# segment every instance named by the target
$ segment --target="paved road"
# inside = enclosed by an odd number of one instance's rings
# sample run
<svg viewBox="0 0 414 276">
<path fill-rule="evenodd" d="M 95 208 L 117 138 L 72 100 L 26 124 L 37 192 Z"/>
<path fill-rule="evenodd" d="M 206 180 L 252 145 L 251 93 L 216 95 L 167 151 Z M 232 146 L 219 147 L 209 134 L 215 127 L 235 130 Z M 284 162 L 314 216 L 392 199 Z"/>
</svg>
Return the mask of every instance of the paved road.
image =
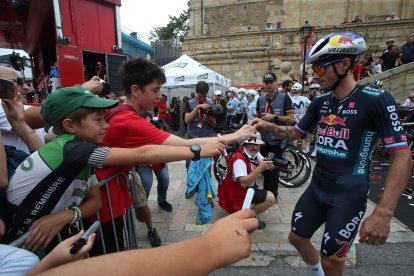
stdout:
<svg viewBox="0 0 414 276">
<path fill-rule="evenodd" d="M 287 236 L 290 229 L 290 220 L 294 205 L 308 184 L 308 182 L 299 188 L 289 189 L 281 187 L 278 203 L 259 217 L 267 223 L 267 228 L 255 232 L 252 237 L 252 255 L 248 258 L 239 262 L 231 267 L 220 270 L 214 275 L 251 275 L 255 274 L 262 275 L 307 275 L 304 265 L 295 249 L 288 243 Z M 351 247 L 347 265 L 346 275 L 414 275 L 414 243 L 414 232 L 394 218 L 391 224 L 391 232 L 388 244 L 376 247 L 363 245 L 356 243 Z M 185 161 L 169 163 L 170 185 L 167 198 L 173 206 L 173 212 L 168 213 L 160 209 L 156 201 L 156 179 L 149 198 L 149 205 L 152 211 L 154 223 L 158 230 L 163 243 L 166 244 L 198 236 L 207 230 L 212 225 L 194 225 L 194 218 L 197 212 L 197 208 L 194 203 L 194 198 L 188 200 L 184 197 L 186 178 Z M 142 248 L 149 248 L 150 244 L 147 239 L 145 226 L 140 222 L 139 229 L 140 244 Z M 213 222 L 227 214 L 219 207 L 215 198 L 216 205 L 213 209 Z M 319 229 L 312 240 L 317 248 L 321 239 L 322 229 Z M 369 202 L 366 215 L 371 213 L 375 205 Z"/>
</svg>

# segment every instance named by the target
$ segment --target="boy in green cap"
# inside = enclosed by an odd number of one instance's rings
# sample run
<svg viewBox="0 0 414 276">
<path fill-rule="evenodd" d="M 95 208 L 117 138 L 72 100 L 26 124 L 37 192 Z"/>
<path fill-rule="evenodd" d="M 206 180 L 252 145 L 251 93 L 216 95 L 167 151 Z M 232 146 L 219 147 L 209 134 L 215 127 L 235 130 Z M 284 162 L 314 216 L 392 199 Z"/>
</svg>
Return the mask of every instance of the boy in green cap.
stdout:
<svg viewBox="0 0 414 276">
<path fill-rule="evenodd" d="M 103 114 L 104 109 L 112 108 L 117 105 L 118 101 L 99 98 L 81 86 L 58 89 L 50 95 L 42 105 L 41 113 L 46 123 L 46 128 L 53 127 L 53 132 L 58 136 L 37 151 L 31 154 L 16 170 L 10 181 L 7 191 L 7 199 L 15 206 L 13 227 L 8 232 L 4 242 L 10 242 L 29 230 L 32 230 L 24 245 L 26 249 L 36 252 L 47 247 L 52 240 L 66 225 L 75 223 L 96 213 L 101 207 L 99 187 L 92 168 L 102 168 L 108 166 L 143 165 L 181 160 L 194 158 L 194 154 L 189 147 L 178 147 L 155 145 L 127 149 L 103 147 L 98 146 L 102 141 L 108 127 Z M 210 157 L 218 154 L 224 150 L 224 146 L 221 142 L 215 141 L 201 147 L 201 157 Z"/>
</svg>

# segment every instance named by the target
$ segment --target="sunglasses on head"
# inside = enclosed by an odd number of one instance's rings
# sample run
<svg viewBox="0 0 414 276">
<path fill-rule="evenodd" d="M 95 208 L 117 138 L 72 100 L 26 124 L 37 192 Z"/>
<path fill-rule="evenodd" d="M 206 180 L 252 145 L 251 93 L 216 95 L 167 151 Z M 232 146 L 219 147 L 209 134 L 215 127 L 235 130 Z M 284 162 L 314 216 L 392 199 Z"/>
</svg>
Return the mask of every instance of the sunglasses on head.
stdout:
<svg viewBox="0 0 414 276">
<path fill-rule="evenodd" d="M 5 81 L 11 82 L 12 83 L 16 83 L 20 85 L 24 85 L 25 83 L 24 79 L 21 77 L 17 77 L 14 79 L 0 79 L 0 80 Z"/>
<path fill-rule="evenodd" d="M 317 65 L 312 65 L 312 68 L 315 73 L 319 76 L 322 76 L 324 74 L 325 70 L 329 65 L 334 64 L 342 60 L 343 59 L 338 59 L 336 60 L 330 61 L 323 64 Z"/>
</svg>

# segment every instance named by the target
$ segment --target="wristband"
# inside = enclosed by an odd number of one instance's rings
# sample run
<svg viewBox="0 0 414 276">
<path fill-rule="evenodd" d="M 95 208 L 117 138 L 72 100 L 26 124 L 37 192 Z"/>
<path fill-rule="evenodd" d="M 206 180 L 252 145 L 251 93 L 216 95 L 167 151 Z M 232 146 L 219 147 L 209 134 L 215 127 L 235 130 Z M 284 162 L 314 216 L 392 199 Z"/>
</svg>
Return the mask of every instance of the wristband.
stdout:
<svg viewBox="0 0 414 276">
<path fill-rule="evenodd" d="M 74 206 L 67 208 L 71 210 L 74 212 L 75 216 L 74 219 L 68 224 L 73 224 L 78 222 L 81 218 L 81 211 L 77 206 Z"/>
</svg>

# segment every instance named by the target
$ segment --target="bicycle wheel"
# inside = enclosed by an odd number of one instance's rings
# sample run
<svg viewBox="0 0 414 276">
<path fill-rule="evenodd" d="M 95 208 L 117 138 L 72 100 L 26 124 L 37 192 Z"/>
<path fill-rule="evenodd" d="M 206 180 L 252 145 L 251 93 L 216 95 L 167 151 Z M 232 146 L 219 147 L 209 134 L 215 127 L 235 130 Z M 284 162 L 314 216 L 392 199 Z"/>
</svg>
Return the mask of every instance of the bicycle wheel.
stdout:
<svg viewBox="0 0 414 276">
<path fill-rule="evenodd" d="M 300 174 L 303 169 L 303 162 L 301 162 L 300 158 L 296 152 L 293 149 L 289 148 L 283 152 L 282 159 L 289 161 L 289 165 L 285 168 L 281 168 L 280 171 L 280 177 L 284 179 L 285 180 L 290 180 L 296 177 Z"/>
<path fill-rule="evenodd" d="M 235 147 L 227 147 L 225 153 L 222 154 L 218 157 L 214 159 L 214 161 L 213 172 L 216 179 L 219 183 L 224 180 L 225 175 L 227 174 L 228 160 L 228 156 L 230 156 L 234 154 L 234 152 L 238 149 Z"/>
<path fill-rule="evenodd" d="M 384 160 L 389 160 L 389 153 L 385 151 L 385 148 L 380 138 L 375 146 L 375 152 L 378 156 Z"/>
<path fill-rule="evenodd" d="M 290 147 L 284 151 L 284 158 L 288 158 L 286 159 L 289 160 L 289 164 L 287 168 L 282 170 L 279 177 L 279 183 L 284 186 L 288 188 L 293 188 L 298 187 L 304 184 L 308 179 L 310 175 L 311 171 L 311 165 L 310 161 L 308 157 L 304 152 L 297 148 Z"/>
</svg>

